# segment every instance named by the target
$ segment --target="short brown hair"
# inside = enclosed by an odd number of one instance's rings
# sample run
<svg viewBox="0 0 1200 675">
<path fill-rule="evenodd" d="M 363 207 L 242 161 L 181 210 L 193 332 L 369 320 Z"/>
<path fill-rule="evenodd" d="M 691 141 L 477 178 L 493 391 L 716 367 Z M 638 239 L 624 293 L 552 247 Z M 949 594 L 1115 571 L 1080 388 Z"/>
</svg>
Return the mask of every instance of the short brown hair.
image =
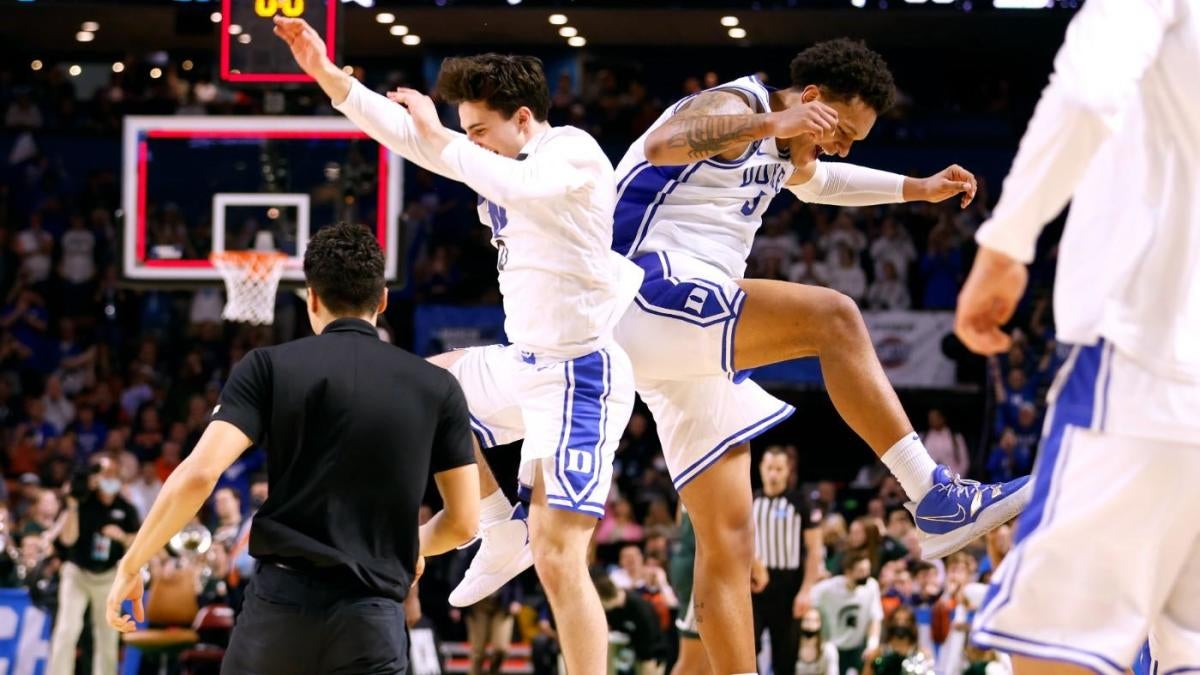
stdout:
<svg viewBox="0 0 1200 675">
<path fill-rule="evenodd" d="M 541 60 L 535 57 L 489 53 L 467 57 L 454 57 L 445 59 L 442 64 L 436 89 L 440 96 L 451 104 L 480 101 L 510 119 L 521 106 L 529 107 L 537 121 L 547 120 L 550 104 L 549 90 Z"/>
</svg>

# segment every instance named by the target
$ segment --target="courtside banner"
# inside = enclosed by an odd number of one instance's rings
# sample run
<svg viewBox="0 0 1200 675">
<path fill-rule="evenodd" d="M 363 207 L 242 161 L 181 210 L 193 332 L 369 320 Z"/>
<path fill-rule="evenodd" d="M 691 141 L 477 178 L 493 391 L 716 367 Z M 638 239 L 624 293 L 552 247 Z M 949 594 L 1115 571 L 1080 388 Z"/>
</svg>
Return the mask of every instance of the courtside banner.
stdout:
<svg viewBox="0 0 1200 675">
<path fill-rule="evenodd" d="M 954 315 L 950 312 L 887 311 L 883 312 L 864 312 L 864 318 L 880 361 L 893 385 L 897 387 L 949 387 L 955 384 L 955 365 L 942 351 L 942 342 L 953 330 Z"/>
<path fill-rule="evenodd" d="M 45 612 L 31 603 L 28 592 L 23 589 L 0 589 L 0 675 L 40 675 L 44 673 L 49 653 L 51 621 Z"/>
</svg>

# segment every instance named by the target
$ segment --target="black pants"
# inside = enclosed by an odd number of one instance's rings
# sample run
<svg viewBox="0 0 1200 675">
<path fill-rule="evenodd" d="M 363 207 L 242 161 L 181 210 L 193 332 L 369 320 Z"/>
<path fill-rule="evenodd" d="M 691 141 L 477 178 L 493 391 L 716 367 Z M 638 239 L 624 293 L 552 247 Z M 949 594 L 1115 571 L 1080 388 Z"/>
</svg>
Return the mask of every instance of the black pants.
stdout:
<svg viewBox="0 0 1200 675">
<path fill-rule="evenodd" d="M 763 630 L 770 632 L 773 675 L 794 675 L 799 646 L 799 621 L 793 617 L 793 603 L 802 583 L 803 575 L 802 570 L 769 569 L 769 583 L 763 591 L 752 596 L 756 647 L 759 652 Z"/>
<path fill-rule="evenodd" d="M 401 675 L 408 673 L 408 641 L 403 605 L 392 599 L 371 595 L 352 581 L 322 578 L 266 564 L 261 566 L 247 587 L 241 613 L 238 618 L 222 666 L 222 675 L 386 674 Z"/>
</svg>

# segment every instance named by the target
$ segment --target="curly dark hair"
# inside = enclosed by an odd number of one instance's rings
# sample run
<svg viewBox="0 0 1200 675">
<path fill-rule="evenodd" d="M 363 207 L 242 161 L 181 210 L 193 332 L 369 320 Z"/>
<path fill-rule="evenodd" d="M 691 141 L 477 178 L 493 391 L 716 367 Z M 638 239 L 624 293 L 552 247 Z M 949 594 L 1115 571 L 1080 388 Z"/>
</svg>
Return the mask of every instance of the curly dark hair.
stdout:
<svg viewBox="0 0 1200 675">
<path fill-rule="evenodd" d="M 489 53 L 475 56 L 446 58 L 442 63 L 436 88 L 441 97 L 451 104 L 480 101 L 510 119 L 521 106 L 528 106 L 538 121 L 547 120 L 550 104 L 550 93 L 541 60 L 536 57 Z"/>
<path fill-rule="evenodd" d="M 886 112 L 895 102 L 895 86 L 892 74 L 883 58 L 860 41 L 839 38 L 818 43 L 799 53 L 791 62 L 790 71 L 793 86 L 800 88 L 810 85 L 817 85 L 830 96 L 838 100 L 848 101 L 858 97 L 877 113 Z"/>
<path fill-rule="evenodd" d="M 340 223 L 319 230 L 309 241 L 304 255 L 303 266 L 306 282 L 332 314 L 342 316 L 356 316 L 374 312 L 380 301 L 385 286 L 384 267 L 384 255 L 374 234 L 363 225 Z"/>
</svg>

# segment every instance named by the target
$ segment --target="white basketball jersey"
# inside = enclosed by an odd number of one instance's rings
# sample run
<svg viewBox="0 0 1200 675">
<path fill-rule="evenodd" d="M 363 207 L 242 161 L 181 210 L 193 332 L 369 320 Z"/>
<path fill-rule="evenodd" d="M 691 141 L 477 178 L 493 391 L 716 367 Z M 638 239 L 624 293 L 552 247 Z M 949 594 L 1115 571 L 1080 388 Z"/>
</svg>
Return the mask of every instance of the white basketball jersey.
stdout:
<svg viewBox="0 0 1200 675">
<path fill-rule="evenodd" d="M 794 170 L 787 148 L 778 148 L 774 138 L 754 141 L 742 156 L 732 162 L 714 157 L 684 166 L 653 166 L 646 159 L 644 148 L 647 135 L 665 123 L 689 98 L 672 105 L 629 149 L 617 167 L 617 204 L 614 216 L 613 250 L 632 258 L 647 252 L 682 252 L 718 267 L 734 278 L 742 278 L 754 236 L 762 221 L 762 216 L 771 201 L 784 187 Z M 757 77 L 749 76 L 718 86 L 713 89 L 733 91 L 747 97 L 759 113 L 770 112 L 770 91 Z"/>
</svg>

